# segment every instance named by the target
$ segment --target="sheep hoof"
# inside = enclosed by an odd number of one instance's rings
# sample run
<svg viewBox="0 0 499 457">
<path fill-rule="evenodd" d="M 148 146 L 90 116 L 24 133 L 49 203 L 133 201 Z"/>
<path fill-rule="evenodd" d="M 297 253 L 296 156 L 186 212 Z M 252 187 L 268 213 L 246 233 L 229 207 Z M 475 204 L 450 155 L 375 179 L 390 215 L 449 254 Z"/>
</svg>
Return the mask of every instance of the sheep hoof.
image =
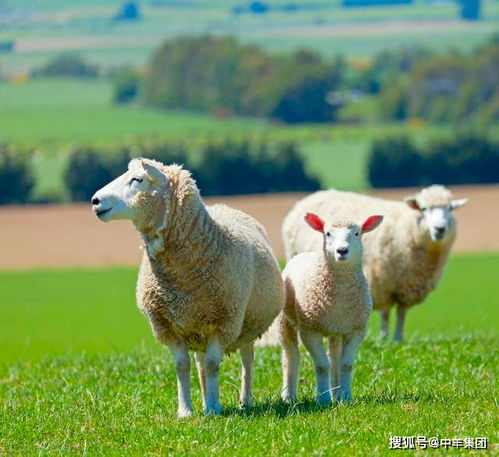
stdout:
<svg viewBox="0 0 499 457">
<path fill-rule="evenodd" d="M 337 397 L 337 401 L 343 403 L 349 403 L 352 401 L 352 397 L 351 392 L 347 391 L 342 391 L 344 392 L 338 392 Z"/>
<path fill-rule="evenodd" d="M 317 401 L 320 405 L 325 406 L 331 404 L 331 396 L 328 391 L 328 393 L 324 393 L 317 396 Z"/>
<path fill-rule="evenodd" d="M 179 409 L 177 413 L 178 418 L 187 418 L 192 416 L 193 415 L 193 411 L 188 409 Z"/>
<path fill-rule="evenodd" d="M 284 393 L 281 397 L 284 402 L 290 404 L 292 404 L 296 402 L 296 397 L 293 397 L 289 395 L 285 394 Z"/>
<path fill-rule="evenodd" d="M 213 405 L 206 407 L 204 411 L 205 415 L 216 416 L 221 414 L 221 407 L 218 403 L 218 405 Z"/>
<path fill-rule="evenodd" d="M 251 408 L 253 405 L 253 399 L 251 398 L 248 398 L 244 399 L 240 399 L 239 402 L 241 408 Z"/>
</svg>

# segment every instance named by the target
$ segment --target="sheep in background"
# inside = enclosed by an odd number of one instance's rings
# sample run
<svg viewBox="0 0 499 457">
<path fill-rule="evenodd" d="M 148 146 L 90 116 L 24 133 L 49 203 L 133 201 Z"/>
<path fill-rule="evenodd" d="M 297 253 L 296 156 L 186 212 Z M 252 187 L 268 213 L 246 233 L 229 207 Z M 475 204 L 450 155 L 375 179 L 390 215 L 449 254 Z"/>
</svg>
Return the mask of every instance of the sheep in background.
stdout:
<svg viewBox="0 0 499 457">
<path fill-rule="evenodd" d="M 383 216 L 371 216 L 364 223 L 359 225 L 352 221 L 337 219 L 333 222 L 324 222 L 317 215 L 308 213 L 305 217 L 306 222 L 322 236 L 322 248 L 316 251 L 299 253 L 289 261 L 283 272 L 285 288 L 285 306 L 280 318 L 280 339 L 283 346 L 283 400 L 296 400 L 300 358 L 297 334 L 313 358 L 317 383 L 317 399 L 322 405 L 331 402 L 331 390 L 334 389 L 336 398 L 341 401 L 350 401 L 353 364 L 358 349 L 365 336 L 368 321 L 372 307 L 372 303 L 362 265 L 362 235 L 375 229 L 383 221 Z M 329 339 L 329 360 L 323 345 L 323 336 Z"/>
<path fill-rule="evenodd" d="M 453 200 L 451 192 L 443 186 L 434 185 L 421 190 L 417 195 L 407 197 L 404 202 L 391 201 L 359 194 L 334 190 L 316 192 L 297 203 L 284 220 L 282 231 L 287 259 L 301 252 L 317 249 L 321 243 L 321 237 L 303 227 L 301 216 L 308 211 L 318 213 L 330 219 L 347 211 L 355 218 L 361 219 L 374 212 L 384 214 L 385 220 L 381 228 L 365 240 L 364 251 L 364 265 L 370 288 L 374 307 L 381 312 L 381 334 L 387 338 L 389 326 L 389 313 L 392 306 L 397 305 L 397 323 L 393 340 L 403 341 L 404 322 L 406 313 L 409 308 L 422 302 L 437 285 L 440 278 L 456 234 L 456 222 L 452 212 L 468 203 L 466 199 Z"/>
<path fill-rule="evenodd" d="M 149 320 L 156 339 L 170 347 L 174 357 L 178 384 L 178 415 L 182 417 L 192 415 L 190 388 L 190 362 L 189 351 L 195 351 L 203 398 L 204 411 L 208 414 L 219 414 L 221 410 L 219 399 L 219 367 L 223 354 L 239 349 L 242 361 L 242 384 L 240 400 L 244 406 L 252 403 L 253 353 L 254 342 L 270 325 L 283 306 L 283 285 L 278 265 L 273 255 L 264 229 L 256 220 L 242 212 L 223 205 L 205 206 L 190 172 L 177 165 L 166 166 L 156 161 L 145 159 L 134 159 L 129 163 L 128 171 L 97 192 L 92 198 L 93 210 L 100 220 L 130 219 L 142 236 L 145 248 L 137 284 L 137 304 Z"/>
</svg>

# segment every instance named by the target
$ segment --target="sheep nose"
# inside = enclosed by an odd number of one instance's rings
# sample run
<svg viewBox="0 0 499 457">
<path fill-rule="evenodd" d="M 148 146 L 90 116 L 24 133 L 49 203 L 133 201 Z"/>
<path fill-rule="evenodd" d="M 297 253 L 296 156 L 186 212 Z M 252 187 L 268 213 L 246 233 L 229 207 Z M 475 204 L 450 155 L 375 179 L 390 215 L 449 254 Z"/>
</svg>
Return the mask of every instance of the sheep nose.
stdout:
<svg viewBox="0 0 499 457">
<path fill-rule="evenodd" d="M 94 205 L 98 205 L 100 202 L 99 198 L 98 198 L 94 196 L 95 197 L 92 197 L 91 203 Z"/>
<path fill-rule="evenodd" d="M 435 227 L 436 230 L 438 234 L 443 234 L 445 230 L 445 227 Z"/>
<path fill-rule="evenodd" d="M 348 249 L 346 248 L 338 248 L 336 251 L 338 254 L 343 255 L 347 254 L 348 253 Z"/>
</svg>

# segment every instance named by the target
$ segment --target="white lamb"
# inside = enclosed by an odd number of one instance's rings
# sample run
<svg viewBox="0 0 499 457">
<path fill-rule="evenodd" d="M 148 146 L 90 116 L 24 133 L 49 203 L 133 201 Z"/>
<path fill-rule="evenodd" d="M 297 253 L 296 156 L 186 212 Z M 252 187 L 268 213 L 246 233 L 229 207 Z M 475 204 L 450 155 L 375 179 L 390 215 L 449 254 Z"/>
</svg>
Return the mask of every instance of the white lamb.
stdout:
<svg viewBox="0 0 499 457">
<path fill-rule="evenodd" d="M 177 165 L 166 166 L 156 161 L 145 159 L 135 159 L 130 162 L 128 171 L 97 192 L 92 198 L 93 210 L 101 221 L 131 219 L 143 238 L 145 249 L 137 283 L 137 301 L 139 307 L 149 320 L 156 338 L 170 348 L 174 357 L 178 383 L 178 415 L 182 417 L 192 415 L 190 392 L 190 360 L 188 351 L 195 351 L 203 398 L 204 411 L 208 414 L 218 414 L 221 410 L 219 399 L 219 367 L 223 354 L 239 349 L 242 361 L 242 384 L 240 400 L 244 406 L 252 403 L 253 353 L 254 340 L 266 330 L 283 307 L 283 285 L 278 265 L 273 255 L 264 229 L 257 221 L 244 213 L 223 205 L 205 206 L 190 172 Z"/>
<path fill-rule="evenodd" d="M 381 228 L 365 240 L 364 253 L 364 265 L 373 301 L 374 308 L 381 311 L 381 331 L 384 338 L 388 335 L 390 307 L 397 305 L 397 324 L 393 339 L 399 341 L 403 340 L 404 321 L 408 308 L 422 302 L 438 283 L 456 234 L 456 223 L 452 212 L 466 204 L 468 199 L 454 200 L 450 191 L 443 186 L 435 185 L 421 190 L 417 195 L 405 198 L 405 203 L 381 199 L 355 193 L 332 190 L 317 192 L 298 202 L 284 220 L 282 232 L 287 259 L 301 252 L 317 249 L 321 243 L 321 237 L 303 227 L 302 215 L 307 212 L 318 213 L 329 219 L 348 211 L 353 217 L 361 219 L 374 212 L 384 214 L 385 220 Z"/>
<path fill-rule="evenodd" d="M 314 360 L 317 384 L 317 399 L 322 405 L 331 402 L 331 391 L 334 390 L 336 399 L 340 401 L 350 401 L 353 364 L 358 349 L 366 334 L 366 329 L 372 306 L 367 283 L 362 267 L 362 235 L 376 228 L 383 221 L 383 216 L 371 216 L 364 223 L 359 225 L 353 221 L 338 219 L 333 222 L 323 222 L 317 215 L 308 213 L 305 217 L 306 222 L 322 236 L 322 248 L 316 251 L 298 254 L 289 261 L 283 273 L 285 288 L 285 306 L 279 320 L 280 339 L 283 346 L 283 400 L 296 400 L 300 356 L 298 348 L 297 332 Z M 323 337 L 329 338 L 329 360 L 323 345 Z"/>
</svg>

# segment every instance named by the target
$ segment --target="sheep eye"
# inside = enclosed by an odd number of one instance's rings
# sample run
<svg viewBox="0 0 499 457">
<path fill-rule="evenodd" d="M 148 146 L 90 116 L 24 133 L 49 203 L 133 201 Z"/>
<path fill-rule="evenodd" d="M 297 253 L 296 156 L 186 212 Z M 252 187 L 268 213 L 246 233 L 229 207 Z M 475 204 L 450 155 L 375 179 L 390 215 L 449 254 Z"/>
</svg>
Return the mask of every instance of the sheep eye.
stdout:
<svg viewBox="0 0 499 457">
<path fill-rule="evenodd" d="M 356 231 L 355 236 L 359 236 L 359 232 L 357 232 Z"/>
<path fill-rule="evenodd" d="M 326 236 L 329 237 L 331 236 L 331 233 L 330 232 L 326 232 Z"/>
<path fill-rule="evenodd" d="M 130 182 L 131 185 L 134 181 L 135 181 L 139 183 L 140 183 L 144 180 L 141 178 L 137 177 L 133 177 Z"/>
</svg>

